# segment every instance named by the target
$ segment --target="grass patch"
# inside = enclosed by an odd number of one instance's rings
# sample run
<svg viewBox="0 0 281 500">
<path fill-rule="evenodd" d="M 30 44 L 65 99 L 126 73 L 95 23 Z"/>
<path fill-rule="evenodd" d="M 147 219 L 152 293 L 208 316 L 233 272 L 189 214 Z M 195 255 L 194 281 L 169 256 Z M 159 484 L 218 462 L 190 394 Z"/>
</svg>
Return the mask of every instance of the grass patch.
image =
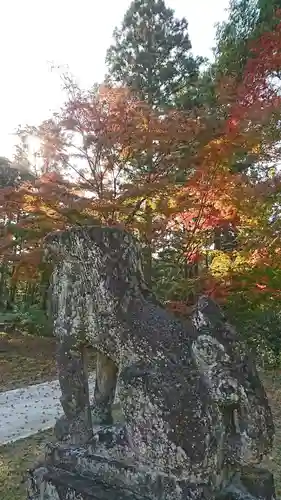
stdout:
<svg viewBox="0 0 281 500">
<path fill-rule="evenodd" d="M 49 381 L 57 378 L 56 362 L 55 361 L 56 343 L 55 339 L 24 334 L 9 334 L 0 332 L 0 392 L 17 388 L 24 387 L 28 385 Z M 88 349 L 89 353 L 89 370 L 93 370 L 95 366 L 95 355 L 93 349 Z"/>
<path fill-rule="evenodd" d="M 26 470 L 33 465 L 38 458 L 43 455 L 45 443 L 53 439 L 53 435 L 52 431 L 46 431 L 37 434 L 29 438 L 18 441 L 12 444 L 7 445 L 0 447 L 0 496 L 1 500 L 26 500 L 26 489 L 25 478 Z"/>
</svg>

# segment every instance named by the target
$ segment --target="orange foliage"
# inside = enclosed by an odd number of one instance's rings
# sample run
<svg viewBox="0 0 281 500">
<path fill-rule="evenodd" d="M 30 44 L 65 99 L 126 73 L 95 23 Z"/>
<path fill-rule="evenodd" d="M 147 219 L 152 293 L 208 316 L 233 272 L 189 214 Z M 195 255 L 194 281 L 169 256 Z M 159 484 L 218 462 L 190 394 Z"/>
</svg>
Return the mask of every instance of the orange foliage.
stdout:
<svg viewBox="0 0 281 500">
<path fill-rule="evenodd" d="M 280 42 L 281 22 L 274 32 L 263 35 L 257 45 L 252 48 L 253 58 L 248 62 L 242 83 L 237 84 L 233 78 L 218 84 L 218 105 L 224 110 L 225 120 L 219 119 L 215 128 L 200 108 L 189 113 L 172 110 L 164 114 L 137 100 L 128 89 L 101 87 L 97 91 L 85 92 L 73 87 L 62 110 L 37 128 L 30 128 L 25 132 L 39 138 L 42 176 L 33 183 L 14 189 L 0 190 L 0 202 L 3 212 L 22 232 L 21 249 L 16 256 L 30 255 L 39 248 L 41 239 L 51 230 L 78 224 L 102 223 L 107 224 L 120 224 L 143 235 L 148 231 L 151 238 L 157 238 L 181 225 L 188 235 L 188 246 L 184 250 L 189 261 L 195 263 L 200 259 L 200 235 L 217 227 L 229 224 L 237 228 L 253 215 L 256 201 L 261 207 L 269 196 L 281 190 L 280 176 L 255 182 L 247 175 L 234 173 L 230 167 L 239 152 L 255 154 L 262 160 L 268 157 L 268 150 L 276 141 L 276 136 L 268 134 L 265 138 L 264 127 L 269 124 L 275 112 L 280 109 L 279 90 L 273 87 L 269 76 L 281 70 Z M 6 232 L 1 241 L 1 252 L 5 253 L 12 243 Z M 223 294 L 214 283 L 206 288 L 211 294 Z M 151 220 L 148 226 L 148 206 L 152 207 L 149 213 Z M 9 229 L 13 235 L 14 228 Z"/>
</svg>

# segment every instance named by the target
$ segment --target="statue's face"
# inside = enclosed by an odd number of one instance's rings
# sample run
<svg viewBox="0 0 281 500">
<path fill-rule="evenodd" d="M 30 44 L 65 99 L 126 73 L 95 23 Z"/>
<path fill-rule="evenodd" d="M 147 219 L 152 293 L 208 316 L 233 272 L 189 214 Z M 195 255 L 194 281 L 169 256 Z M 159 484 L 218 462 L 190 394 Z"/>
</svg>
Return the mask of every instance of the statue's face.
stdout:
<svg viewBox="0 0 281 500">
<path fill-rule="evenodd" d="M 246 397 L 242 387 L 235 378 L 231 368 L 231 360 L 223 345 L 218 342 L 218 340 L 208 335 L 201 334 L 192 345 L 192 349 L 194 358 L 199 370 L 204 376 L 207 383 L 209 384 L 213 399 L 221 408 L 231 405 L 238 405 L 241 400 Z"/>
<path fill-rule="evenodd" d="M 219 308 L 205 297 L 201 302 L 201 306 L 194 317 L 194 325 L 199 335 L 192 345 L 192 351 L 195 362 L 208 387 L 211 399 L 217 407 L 222 429 L 224 436 L 224 461 L 229 464 L 240 466 L 260 463 L 263 454 L 269 453 L 272 444 L 273 424 L 268 402 L 264 394 L 262 386 L 254 367 L 247 358 L 246 354 L 237 350 L 240 345 L 235 330 L 226 321 Z"/>
<path fill-rule="evenodd" d="M 260 464 L 262 456 L 266 451 L 267 432 L 266 421 L 261 415 L 265 415 L 266 406 L 253 407 L 253 402 L 248 396 L 248 381 L 245 376 L 244 382 L 237 374 L 238 367 L 234 365 L 233 360 L 224 347 L 218 340 L 203 333 L 192 343 L 192 353 L 199 371 L 202 375 L 206 384 L 209 388 L 210 397 L 217 408 L 219 426 L 221 430 L 221 439 L 218 451 L 219 461 L 232 470 L 245 466 Z"/>
</svg>

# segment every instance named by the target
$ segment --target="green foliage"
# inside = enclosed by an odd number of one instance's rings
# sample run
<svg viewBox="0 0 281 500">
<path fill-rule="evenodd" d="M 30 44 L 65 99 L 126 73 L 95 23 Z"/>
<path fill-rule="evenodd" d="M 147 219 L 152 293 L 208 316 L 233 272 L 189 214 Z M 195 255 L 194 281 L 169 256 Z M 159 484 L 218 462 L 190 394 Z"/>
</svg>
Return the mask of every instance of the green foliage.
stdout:
<svg viewBox="0 0 281 500">
<path fill-rule="evenodd" d="M 10 312 L 1 312 L 0 315 L 0 324 L 6 326 L 10 327 L 9 326 L 13 327 L 14 326 L 20 322 L 20 313 L 17 311 L 12 311 Z"/>
<path fill-rule="evenodd" d="M 190 51 L 191 45 L 188 33 L 188 24 L 186 19 L 175 19 L 173 9 L 167 8 L 163 0 L 133 0 L 125 15 L 120 29 L 116 29 L 114 33 L 114 43 L 109 49 L 107 55 L 107 63 L 109 71 L 109 81 L 121 83 L 134 90 L 139 98 L 155 106 L 171 104 L 182 88 L 186 88 L 189 81 L 191 92 L 198 78 L 199 65 L 203 59 L 194 58 Z"/>
<path fill-rule="evenodd" d="M 0 315 L 0 323 L 5 324 L 5 331 L 19 331 L 23 333 L 27 333 L 31 335 L 42 336 L 52 336 L 52 327 L 48 318 L 47 317 L 46 312 L 42 310 L 37 304 L 31 306 L 27 309 L 23 306 L 20 308 L 15 307 L 14 311 L 8 312 L 2 312 Z"/>
<path fill-rule="evenodd" d="M 159 252 L 156 258 L 153 259 L 153 264 L 152 268 L 153 274 L 153 283 L 154 291 L 159 300 L 163 302 L 170 301 L 185 301 L 193 286 L 193 282 L 189 283 L 185 271 L 185 265 L 180 256 L 180 249 L 168 248 Z"/>
<path fill-rule="evenodd" d="M 52 336 L 52 327 L 48 318 L 47 317 L 46 312 L 41 309 L 38 305 L 32 305 L 28 310 L 24 310 L 20 312 L 20 324 L 26 332 L 33 335 L 46 336 Z"/>
<path fill-rule="evenodd" d="M 267 31 L 271 31 L 277 25 L 278 19 L 276 16 L 276 11 L 281 8 L 281 0 L 258 0 L 257 5 L 258 5 L 259 13 L 258 23 L 259 33 Z"/>
<path fill-rule="evenodd" d="M 18 164 L 13 163 L 5 157 L 0 157 L 0 188 L 3 188 L 19 186 L 23 181 L 31 181 L 34 177 L 27 167 L 24 167 Z"/>
<path fill-rule="evenodd" d="M 280 366 L 281 360 L 281 310 L 279 302 L 274 301 L 270 304 L 264 304 L 260 296 L 258 301 L 252 300 L 242 291 L 229 297 L 226 309 L 230 319 L 236 327 L 239 334 L 242 338 L 255 354 L 260 364 L 265 367 L 275 367 Z"/>
<path fill-rule="evenodd" d="M 219 72 L 223 74 L 229 74 L 237 76 L 242 75 L 249 52 L 248 45 L 248 41 L 255 31 L 256 26 L 258 21 L 259 13 L 257 5 L 257 0 L 231 0 L 229 10 L 229 18 L 218 26 L 216 38 L 217 43 L 215 48 L 216 62 Z"/>
<path fill-rule="evenodd" d="M 251 55 L 250 48 L 250 43 L 257 39 L 262 34 L 273 29 L 277 23 L 277 19 L 275 15 L 276 10 L 281 8 L 281 0 L 231 0 L 230 3 L 228 20 L 218 25 L 216 37 L 216 46 L 215 50 L 216 62 L 216 68 L 220 74 L 241 77 L 247 61 Z"/>
<path fill-rule="evenodd" d="M 268 366 L 276 366 L 281 364 L 281 311 L 280 300 L 281 270 L 276 262 L 275 266 L 268 266 L 262 265 L 252 268 L 245 266 L 240 269 L 240 273 L 235 276 L 236 285 L 231 294 L 229 295 L 226 306 L 227 311 L 231 319 L 236 326 L 239 333 L 246 342 L 249 347 L 255 351 L 257 357 L 261 364 Z"/>
</svg>

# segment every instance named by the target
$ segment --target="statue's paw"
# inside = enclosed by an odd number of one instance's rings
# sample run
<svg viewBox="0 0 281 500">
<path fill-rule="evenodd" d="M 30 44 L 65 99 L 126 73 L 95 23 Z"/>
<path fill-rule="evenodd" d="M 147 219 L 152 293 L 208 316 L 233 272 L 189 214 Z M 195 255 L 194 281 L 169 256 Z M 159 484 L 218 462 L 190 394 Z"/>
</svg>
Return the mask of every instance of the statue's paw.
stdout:
<svg viewBox="0 0 281 500">
<path fill-rule="evenodd" d="M 56 439 L 58 439 L 60 441 L 64 441 L 70 433 L 70 423 L 66 417 L 65 416 L 61 416 L 56 422 L 54 428 L 54 432 Z"/>
<path fill-rule="evenodd" d="M 92 438 L 93 432 L 92 426 L 89 427 L 89 422 L 85 422 L 84 415 L 83 412 L 80 416 L 79 413 L 73 420 L 69 420 L 64 416 L 58 419 L 55 425 L 54 430 L 55 436 L 58 441 L 75 444 L 80 444 L 88 442 Z"/>
<path fill-rule="evenodd" d="M 112 416 L 111 411 L 98 407 L 94 404 L 91 408 L 92 421 L 93 425 L 111 425 L 113 424 L 113 420 Z"/>
</svg>

